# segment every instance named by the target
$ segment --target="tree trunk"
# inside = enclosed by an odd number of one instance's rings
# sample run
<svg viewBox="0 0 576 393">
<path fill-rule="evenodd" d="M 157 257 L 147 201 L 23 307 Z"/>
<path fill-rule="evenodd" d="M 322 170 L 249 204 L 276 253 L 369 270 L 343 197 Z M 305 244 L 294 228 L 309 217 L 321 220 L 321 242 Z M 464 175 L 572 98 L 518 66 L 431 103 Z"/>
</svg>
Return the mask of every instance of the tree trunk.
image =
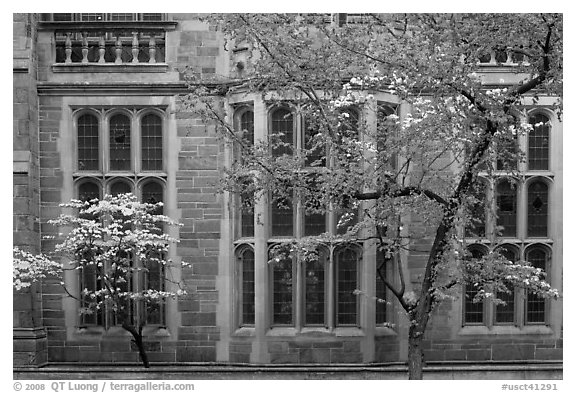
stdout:
<svg viewBox="0 0 576 393">
<path fill-rule="evenodd" d="M 413 327 L 411 326 L 409 330 L 408 347 L 408 372 L 409 380 L 423 380 L 423 357 L 422 346 L 423 334 Z"/>
<path fill-rule="evenodd" d="M 123 324 L 123 328 L 132 334 L 133 338 L 132 342 L 133 341 L 137 346 L 142 363 L 145 368 L 149 368 L 150 366 L 147 354 L 144 347 L 143 340 L 142 331 L 142 327 L 137 331 L 134 326 Z"/>
</svg>

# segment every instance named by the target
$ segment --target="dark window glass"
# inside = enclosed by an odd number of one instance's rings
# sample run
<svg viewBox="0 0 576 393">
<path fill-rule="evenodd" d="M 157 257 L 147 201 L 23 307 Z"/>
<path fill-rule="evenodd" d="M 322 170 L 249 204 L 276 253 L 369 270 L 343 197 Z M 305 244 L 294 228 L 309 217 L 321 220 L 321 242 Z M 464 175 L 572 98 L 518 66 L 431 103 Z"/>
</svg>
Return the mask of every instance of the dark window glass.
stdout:
<svg viewBox="0 0 576 393">
<path fill-rule="evenodd" d="M 131 140 L 131 129 L 130 120 L 128 116 L 121 114 L 116 114 L 110 120 L 110 170 L 130 170 L 131 166 L 131 156 L 130 152 Z"/>
<path fill-rule="evenodd" d="M 124 293 L 132 292 L 133 288 L 131 277 L 129 274 L 127 280 L 120 280 L 116 281 L 113 277 L 120 277 L 124 274 L 122 272 L 116 273 L 109 265 L 108 268 L 107 274 L 111 277 L 119 293 L 121 298 L 118 302 L 118 307 L 116 311 L 113 311 L 113 320 L 115 325 L 121 325 L 126 321 L 133 323 L 134 311 L 135 303 L 128 297 L 121 295 Z M 121 266 L 127 269 L 134 270 L 134 260 L 132 252 L 120 251 L 119 255 L 115 258 L 113 265 Z"/>
<path fill-rule="evenodd" d="M 88 313 L 84 312 L 81 315 L 81 321 L 82 325 L 93 325 L 102 326 L 104 321 L 102 309 L 97 309 L 91 305 L 95 303 L 90 297 L 90 294 L 102 289 L 101 281 L 98 277 L 99 275 L 95 265 L 87 265 L 85 263 L 81 271 L 81 293 L 82 295 L 81 300 L 82 306 L 85 311 L 90 311 Z M 98 302 L 101 298 L 99 295 L 96 299 Z M 88 294 L 84 294 L 85 290 L 87 290 Z"/>
<path fill-rule="evenodd" d="M 71 13 L 54 13 L 53 16 L 53 21 L 72 21 L 73 19 L 73 14 Z"/>
<path fill-rule="evenodd" d="M 310 261 L 306 262 L 304 271 L 305 277 L 305 323 L 308 325 L 325 325 L 325 266 L 327 258 L 326 252 L 320 252 L 318 259 L 314 261 Z"/>
<path fill-rule="evenodd" d="M 272 154 L 276 157 L 284 155 L 293 155 L 293 148 L 295 144 L 294 137 L 294 116 L 288 109 L 281 108 L 274 111 L 272 115 L 272 134 L 278 134 L 277 141 L 281 141 L 281 144 L 272 149 Z"/>
<path fill-rule="evenodd" d="M 515 310 L 515 288 L 511 285 L 507 285 L 509 292 L 501 291 L 497 291 L 496 296 L 499 299 L 507 303 L 505 304 L 496 305 L 495 318 L 495 323 L 500 324 L 513 324 L 515 320 L 514 318 Z M 515 262 L 518 260 L 517 254 L 511 247 L 504 247 L 499 250 L 500 254 L 510 261 Z"/>
<path fill-rule="evenodd" d="M 162 13 L 143 13 L 141 17 L 142 20 L 145 21 L 161 21 L 163 18 Z"/>
<path fill-rule="evenodd" d="M 471 219 L 466 228 L 466 236 L 473 237 L 485 237 L 486 217 L 486 208 L 485 204 L 486 200 L 486 190 L 484 182 L 479 181 L 471 194 L 472 200 L 470 206 L 470 213 Z"/>
<path fill-rule="evenodd" d="M 337 224 L 336 233 L 339 235 L 344 235 L 351 228 L 358 224 L 358 211 L 354 210 L 346 213 L 339 213 L 337 216 L 338 219 L 336 223 Z"/>
<path fill-rule="evenodd" d="M 97 117 L 89 114 L 84 114 L 78 118 L 78 166 L 78 170 L 99 170 L 99 129 Z"/>
<path fill-rule="evenodd" d="M 350 248 L 345 248 L 335 252 L 335 257 L 337 278 L 336 282 L 337 308 L 337 316 L 336 321 L 338 325 L 357 325 L 357 307 L 358 303 L 355 291 L 358 287 L 358 274 L 357 267 L 359 256 L 357 250 Z"/>
<path fill-rule="evenodd" d="M 545 317 L 546 303 L 545 299 L 532 292 L 528 292 L 526 302 L 526 323 L 545 323 Z M 526 255 L 526 260 L 533 266 L 541 269 L 543 273 L 546 268 L 547 253 L 542 248 L 531 248 Z M 544 280 L 544 277 L 540 278 Z"/>
<path fill-rule="evenodd" d="M 326 231 L 326 218 L 325 214 L 321 213 L 306 213 L 304 219 L 304 236 L 314 236 L 322 234 Z"/>
<path fill-rule="evenodd" d="M 464 324 L 482 324 L 484 321 L 484 301 L 474 302 L 474 299 L 478 292 L 478 289 L 472 284 L 467 284 L 465 287 L 464 314 Z M 471 258 L 477 259 L 481 259 L 484 254 L 481 250 L 475 248 L 469 249 Z"/>
<path fill-rule="evenodd" d="M 273 303 L 273 323 L 279 325 L 293 325 L 293 264 L 291 259 L 283 259 L 278 262 L 272 263 Z"/>
<path fill-rule="evenodd" d="M 387 151 L 392 147 L 396 145 L 395 143 L 391 143 L 390 141 L 395 135 L 397 127 L 395 120 L 391 119 L 389 116 L 396 114 L 396 110 L 388 105 L 379 105 L 377 115 L 377 130 L 376 139 L 378 155 L 378 162 L 381 166 L 381 170 L 389 171 L 388 170 L 397 171 L 397 154 L 393 151 Z"/>
<path fill-rule="evenodd" d="M 508 181 L 503 181 L 497 184 L 496 192 L 497 214 L 498 214 L 497 221 L 497 225 L 502 227 L 501 236 L 508 237 L 516 237 L 517 229 L 517 193 L 515 188 Z"/>
<path fill-rule="evenodd" d="M 320 136 L 318 128 L 310 119 L 304 119 L 304 149 L 306 150 L 305 165 L 308 166 L 326 166 L 326 150 L 324 145 L 320 139 Z"/>
<path fill-rule="evenodd" d="M 530 184 L 528 188 L 528 224 L 527 229 L 528 237 L 544 237 L 548 236 L 548 187 L 543 181 L 537 181 Z"/>
<path fill-rule="evenodd" d="M 142 188 L 142 202 L 153 204 L 160 203 L 158 202 L 163 202 L 163 188 L 161 184 L 155 181 L 151 181 L 144 184 Z M 163 214 L 163 206 L 158 206 L 152 213 L 159 215 Z"/>
<path fill-rule="evenodd" d="M 111 21 L 133 21 L 134 19 L 134 14 L 130 13 L 112 13 L 108 14 L 108 19 Z"/>
<path fill-rule="evenodd" d="M 114 196 L 121 194 L 131 193 L 132 192 L 132 188 L 131 187 L 128 183 L 122 181 L 118 181 L 114 183 L 113 183 L 111 187 L 110 188 L 110 193 Z"/>
<path fill-rule="evenodd" d="M 528 170 L 549 170 L 549 149 L 550 127 L 549 119 L 545 115 L 538 114 L 538 115 L 531 117 L 529 123 L 535 128 L 529 132 L 528 141 Z"/>
<path fill-rule="evenodd" d="M 518 143 L 516 137 L 512 136 L 508 136 L 510 137 L 501 140 L 496 150 L 497 154 L 496 169 L 498 170 L 511 171 L 517 169 Z"/>
<path fill-rule="evenodd" d="M 342 113 L 339 117 L 340 120 L 339 129 L 341 136 L 351 138 L 358 138 L 359 126 L 359 116 L 358 112 L 352 109 L 347 109 L 342 111 Z"/>
<path fill-rule="evenodd" d="M 142 169 L 146 171 L 161 171 L 163 167 L 163 149 L 162 126 L 162 121 L 159 116 L 152 114 L 143 116 L 141 124 L 142 130 L 141 134 L 142 150 Z"/>
<path fill-rule="evenodd" d="M 377 269 L 376 280 L 376 324 L 381 324 L 387 322 L 386 313 L 387 307 L 386 303 L 387 299 L 387 289 L 384 281 L 380 278 L 380 274 L 386 279 L 386 274 L 387 266 L 392 260 L 386 257 L 384 252 L 378 249 L 376 256 L 376 265 Z"/>
<path fill-rule="evenodd" d="M 164 265 L 161 261 L 165 258 L 159 253 L 153 251 L 150 255 L 151 259 L 147 262 L 145 274 L 145 288 L 158 291 L 164 291 Z M 149 303 L 146 307 L 146 320 L 149 325 L 165 325 L 164 317 L 165 301 L 161 301 L 159 302 Z"/>
<path fill-rule="evenodd" d="M 240 117 L 240 128 L 243 133 L 243 139 L 250 145 L 254 145 L 254 113 L 248 110 L 242 113 Z"/>
<path fill-rule="evenodd" d="M 79 199 L 83 201 L 90 201 L 94 199 L 100 199 L 100 189 L 99 185 L 93 182 L 85 182 L 79 185 Z"/>
<path fill-rule="evenodd" d="M 273 201 L 271 209 L 272 210 L 271 219 L 272 236 L 286 237 L 290 237 L 294 236 L 294 226 L 293 222 L 294 216 L 294 208 L 291 200 L 284 200 L 277 202 Z"/>
<path fill-rule="evenodd" d="M 241 237 L 254 237 L 254 202 L 254 197 L 253 192 L 249 194 L 242 194 L 241 197 L 241 233 Z"/>
<path fill-rule="evenodd" d="M 255 277 L 254 252 L 249 248 L 245 248 L 240 254 L 241 281 L 241 299 L 242 303 L 241 308 L 242 312 L 241 317 L 241 325 L 254 325 L 255 321 Z"/>
<path fill-rule="evenodd" d="M 102 13 L 82 13 L 80 16 L 81 21 L 100 21 L 104 20 L 104 14 Z"/>
</svg>

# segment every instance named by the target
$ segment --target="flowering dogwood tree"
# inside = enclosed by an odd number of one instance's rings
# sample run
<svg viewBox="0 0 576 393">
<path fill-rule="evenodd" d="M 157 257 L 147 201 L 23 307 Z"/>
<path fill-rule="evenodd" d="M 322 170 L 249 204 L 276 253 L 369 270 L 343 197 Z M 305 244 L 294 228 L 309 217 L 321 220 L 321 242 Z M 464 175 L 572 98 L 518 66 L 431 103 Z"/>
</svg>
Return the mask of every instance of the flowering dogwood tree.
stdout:
<svg viewBox="0 0 576 393">
<path fill-rule="evenodd" d="M 182 102 L 214 124 L 222 135 L 239 146 L 241 159 L 235 159 L 222 180 L 222 189 L 254 199 L 273 194 L 272 202 L 280 206 L 295 195 L 302 201 L 307 214 L 341 212 L 339 226 L 347 229 L 343 235 L 323 235 L 298 239 L 278 247 L 271 263 L 282 259 L 282 253 L 297 254 L 300 260 L 314 259 L 317 244 L 335 242 L 375 242 L 379 250 L 389 257 L 421 247 L 412 231 L 416 222 L 426 227 L 429 241 L 427 261 L 416 285 L 408 281 L 401 257 L 385 259 L 397 277 L 385 277 L 385 263 L 377 267 L 377 272 L 409 320 L 408 361 L 409 379 L 422 379 L 422 341 L 432 311 L 463 285 L 474 285 L 478 298 L 497 299 L 496 293 L 509 291 L 510 286 L 521 287 L 545 297 L 559 296 L 543 278 L 542 272 L 523 261 L 512 262 L 496 251 L 475 259 L 466 250 L 465 228 L 474 223 L 474 206 L 478 205 L 479 173 L 486 177 L 518 174 L 512 163 L 524 159 L 516 147 L 516 138 L 533 128 L 521 120 L 527 105 L 533 105 L 542 97 L 547 97 L 556 113 L 561 116 L 562 74 L 562 16 L 550 14 L 462 15 L 419 15 L 364 14 L 360 23 L 326 23 L 325 14 L 230 14 L 207 17 L 226 36 L 227 48 L 248 51 L 247 59 L 236 64 L 235 78 L 219 77 L 209 83 L 189 72 L 190 93 Z M 248 130 L 238 130 L 222 108 L 226 94 L 258 93 L 269 106 L 289 102 L 305 121 L 305 142 L 296 150 L 281 132 L 251 143 L 246 136 Z M 509 64 L 513 82 L 497 81 L 498 86 L 487 86 L 479 69 L 479 60 L 494 51 Z M 353 107 L 377 113 L 377 119 L 370 124 L 349 110 Z M 394 104 L 383 109 L 373 96 L 385 92 Z M 399 106 L 410 109 L 400 114 Z M 498 243 L 498 235 L 489 240 Z"/>
<path fill-rule="evenodd" d="M 175 266 L 167 257 L 169 245 L 177 241 L 165 232 L 165 227 L 178 224 L 166 216 L 158 214 L 161 203 L 140 203 L 133 194 L 122 194 L 117 196 L 105 195 L 103 199 L 87 201 L 74 200 L 60 206 L 72 212 L 49 222 L 65 231 L 63 241 L 56 245 L 54 256 L 35 255 L 15 249 L 14 270 L 14 287 L 18 289 L 28 286 L 33 281 L 52 275 L 60 275 L 66 270 L 72 270 L 84 277 L 89 276 L 93 277 L 94 285 L 84 285 L 80 293 L 71 293 L 62 280 L 65 292 L 80 303 L 80 313 L 85 316 L 100 314 L 111 324 L 120 325 L 131 334 L 144 366 L 150 367 L 143 339 L 143 329 L 146 323 L 146 315 L 157 311 L 166 299 L 184 294 L 178 282 L 171 279 L 170 268 Z M 148 280 L 136 280 L 145 275 Z M 57 256 L 62 263 L 53 261 Z M 138 313 L 135 309 L 146 310 Z"/>
</svg>

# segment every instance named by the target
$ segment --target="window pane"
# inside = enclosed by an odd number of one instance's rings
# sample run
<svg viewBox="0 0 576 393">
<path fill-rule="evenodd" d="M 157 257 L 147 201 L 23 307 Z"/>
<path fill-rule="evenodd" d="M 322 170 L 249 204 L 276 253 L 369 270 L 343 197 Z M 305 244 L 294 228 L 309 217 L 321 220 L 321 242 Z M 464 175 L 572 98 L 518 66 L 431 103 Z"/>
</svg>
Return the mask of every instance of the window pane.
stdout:
<svg viewBox="0 0 576 393">
<path fill-rule="evenodd" d="M 142 131 L 141 135 L 142 141 L 142 170 L 150 170 L 161 171 L 163 166 L 162 163 L 163 143 L 162 138 L 162 121 L 160 117 L 152 114 L 148 114 L 142 118 Z"/>
<path fill-rule="evenodd" d="M 390 139 L 395 136 L 397 128 L 396 121 L 388 116 L 396 115 L 396 110 L 388 105 L 379 105 L 377 113 L 377 130 L 376 139 L 379 162 L 382 166 L 381 169 L 386 171 L 390 170 L 395 171 L 397 170 L 397 154 L 394 152 L 387 151 L 387 146 L 393 147 L 396 143 L 389 143 Z"/>
<path fill-rule="evenodd" d="M 545 323 L 546 302 L 545 299 L 532 292 L 528 292 L 526 302 L 526 323 Z M 540 269 L 544 272 L 546 268 L 547 253 L 543 249 L 537 248 L 533 248 L 527 252 L 526 259 L 533 266 Z"/>
<path fill-rule="evenodd" d="M 318 259 L 319 260 L 306 262 L 305 267 L 305 323 L 308 325 L 325 325 L 325 265 L 327 257 L 326 252 L 321 252 Z"/>
<path fill-rule="evenodd" d="M 305 130 L 304 133 L 304 149 L 310 150 L 306 152 L 305 165 L 308 166 L 326 166 L 326 151 L 325 147 L 322 142 L 319 138 L 319 133 L 318 126 L 314 124 L 311 120 L 305 118 L 304 123 Z"/>
<path fill-rule="evenodd" d="M 279 236 L 290 237 L 294 236 L 293 227 L 293 222 L 294 210 L 292 201 L 288 200 L 284 200 L 279 206 L 277 202 L 273 202 L 272 207 L 271 221 L 272 231 L 272 236 Z"/>
<path fill-rule="evenodd" d="M 549 138 L 550 128 L 549 119 L 545 116 L 540 114 L 530 118 L 530 124 L 534 126 L 534 129 L 529 133 L 528 142 L 528 170 L 549 170 Z"/>
<path fill-rule="evenodd" d="M 486 199 L 486 190 L 484 182 L 478 182 L 472 194 L 472 199 L 470 206 L 470 211 L 471 219 L 466 228 L 466 236 L 475 237 L 485 237 L 486 213 L 485 201 Z"/>
<path fill-rule="evenodd" d="M 240 260 L 241 266 L 241 277 L 242 281 L 241 286 L 241 298 L 242 304 L 241 325 L 253 325 L 255 322 L 255 276 L 254 253 L 251 249 L 247 248 L 241 252 Z"/>
<path fill-rule="evenodd" d="M 82 295 L 81 299 L 82 307 L 92 312 L 88 313 L 81 313 L 81 325 L 92 325 L 103 326 L 103 309 L 98 310 L 94 307 L 89 305 L 96 303 L 95 301 L 89 297 L 90 293 L 93 293 L 102 289 L 101 284 L 101 280 L 98 279 L 98 274 L 95 265 L 85 265 L 81 271 L 80 280 L 81 280 L 80 287 L 80 292 Z M 96 297 L 96 301 L 100 301 L 100 297 Z M 88 294 L 83 294 L 87 290 Z"/>
<path fill-rule="evenodd" d="M 130 170 L 131 166 L 131 154 L 130 150 L 131 138 L 130 134 L 131 132 L 130 120 L 126 115 L 119 114 L 112 117 L 110 121 L 110 170 Z"/>
<path fill-rule="evenodd" d="M 82 13 L 81 16 L 81 21 L 100 21 L 104 20 L 104 14 L 102 13 Z"/>
<path fill-rule="evenodd" d="M 304 236 L 314 236 L 319 235 L 326 232 L 326 215 L 321 213 L 310 213 L 305 215 L 304 220 Z"/>
<path fill-rule="evenodd" d="M 113 183 L 111 187 L 110 188 L 110 193 L 114 196 L 116 196 L 120 194 L 131 193 L 132 191 L 131 186 L 127 183 L 125 182 L 119 181 L 114 183 Z"/>
<path fill-rule="evenodd" d="M 143 13 L 142 16 L 142 20 L 145 21 L 160 21 L 163 19 L 162 16 L 164 14 L 160 13 Z"/>
<path fill-rule="evenodd" d="M 276 140 L 284 143 L 272 149 L 273 156 L 277 157 L 285 154 L 289 155 L 293 155 L 294 139 L 294 131 L 293 114 L 287 109 L 282 108 L 274 111 L 272 115 L 272 134 L 279 134 L 279 136 Z"/>
<path fill-rule="evenodd" d="M 112 13 L 108 14 L 109 21 L 130 21 L 134 20 L 134 14 L 130 13 Z"/>
<path fill-rule="evenodd" d="M 78 170 L 99 170 L 99 130 L 97 118 L 92 115 L 86 114 L 78 117 L 78 136 L 77 140 L 78 146 Z"/>
<path fill-rule="evenodd" d="M 510 138 L 501 140 L 496 150 L 497 152 L 497 156 L 496 169 L 508 171 L 517 169 L 517 165 L 518 143 L 515 137 L 510 136 Z"/>
<path fill-rule="evenodd" d="M 284 259 L 280 261 L 272 263 L 273 277 L 273 323 L 281 325 L 289 325 L 293 324 L 293 274 L 292 259 Z"/>
<path fill-rule="evenodd" d="M 164 258 L 158 253 L 154 253 L 150 255 L 155 259 L 150 260 L 146 266 L 148 270 L 146 273 L 146 284 L 145 288 L 148 289 L 160 291 L 164 291 L 164 266 L 161 261 Z M 146 308 L 146 320 L 148 324 L 160 325 L 164 325 L 164 313 L 165 305 L 164 301 L 160 301 L 160 302 L 148 304 Z M 160 260 L 153 260 L 158 259 Z"/>
<path fill-rule="evenodd" d="M 71 13 L 54 13 L 53 16 L 53 21 L 72 21 L 73 19 L 73 14 Z"/>
<path fill-rule="evenodd" d="M 358 283 L 357 278 L 357 271 L 358 251 L 349 248 L 336 252 L 337 278 L 337 325 L 355 325 L 357 322 L 357 298 L 354 292 L 357 288 Z"/>
<path fill-rule="evenodd" d="M 240 130 L 244 132 L 243 135 L 243 139 L 249 143 L 247 144 L 254 145 L 254 115 L 252 111 L 245 111 L 240 118 Z"/>
<path fill-rule="evenodd" d="M 501 231 L 501 235 L 507 237 L 516 237 L 516 230 L 517 200 L 516 191 L 509 182 L 503 181 L 498 184 L 496 191 L 496 199 L 498 214 L 497 221 L 497 225 L 503 227 Z"/>
<path fill-rule="evenodd" d="M 515 289 L 512 285 L 507 285 L 509 292 L 499 291 L 496 293 L 496 297 L 507 303 L 503 305 L 496 305 L 495 319 L 495 323 L 508 324 L 513 324 L 515 321 L 514 317 L 515 311 Z M 515 262 L 518 260 L 518 256 L 514 249 L 507 247 L 499 249 L 500 254 L 510 261 Z"/>
<path fill-rule="evenodd" d="M 386 306 L 387 295 L 387 291 L 386 286 L 377 271 L 376 278 L 376 320 L 376 324 L 381 324 L 387 322 L 386 314 L 387 304 Z M 376 256 L 376 264 L 377 270 L 381 273 L 384 278 L 386 278 L 386 274 L 387 266 L 392 260 L 386 257 L 383 251 L 378 250 Z"/>
<path fill-rule="evenodd" d="M 474 303 L 474 298 L 478 292 L 478 289 L 472 284 L 468 284 L 465 289 L 464 310 L 464 324 L 482 324 L 484 321 L 484 302 L 482 301 Z M 469 249 L 471 254 L 471 258 L 477 259 L 481 259 L 485 253 L 480 250 L 476 248 Z"/>
<path fill-rule="evenodd" d="M 163 188 L 161 184 L 152 180 L 151 182 L 145 183 L 142 188 L 142 201 L 146 203 L 155 204 L 163 201 Z M 163 206 L 158 206 L 153 212 L 153 214 L 159 215 L 163 214 Z"/>
<path fill-rule="evenodd" d="M 528 224 L 527 231 L 529 237 L 546 237 L 548 234 L 547 228 L 548 220 L 548 187 L 544 182 L 539 181 L 531 183 L 528 188 Z"/>
<path fill-rule="evenodd" d="M 78 198 L 82 201 L 90 201 L 94 199 L 100 199 L 100 188 L 98 184 L 91 182 L 83 182 L 79 187 L 79 196 Z"/>
</svg>

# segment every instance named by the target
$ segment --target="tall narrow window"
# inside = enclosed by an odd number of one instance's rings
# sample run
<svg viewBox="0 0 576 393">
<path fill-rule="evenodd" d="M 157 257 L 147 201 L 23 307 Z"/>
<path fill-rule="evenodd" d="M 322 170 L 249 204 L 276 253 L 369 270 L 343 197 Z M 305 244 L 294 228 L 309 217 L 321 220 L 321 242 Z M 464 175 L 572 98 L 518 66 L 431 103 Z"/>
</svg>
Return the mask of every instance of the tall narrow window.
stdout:
<svg viewBox="0 0 576 393">
<path fill-rule="evenodd" d="M 254 193 L 243 193 L 240 198 L 241 206 L 241 237 L 254 237 Z"/>
<path fill-rule="evenodd" d="M 318 183 L 315 176 L 311 175 L 306 178 L 306 191 L 310 191 L 310 194 L 301 196 L 301 201 L 305 211 L 304 218 L 304 236 L 312 236 L 319 235 L 326 232 L 326 213 L 322 211 L 322 207 L 321 203 L 318 199 L 318 196 L 314 193 L 318 188 Z"/>
<path fill-rule="evenodd" d="M 255 278 L 254 251 L 249 247 L 245 247 L 239 251 L 239 263 L 241 282 L 240 286 L 241 314 L 240 326 L 250 325 L 254 325 L 255 321 Z"/>
<path fill-rule="evenodd" d="M 288 109 L 282 108 L 278 108 L 272 114 L 272 134 L 278 135 L 274 140 L 278 143 L 273 147 L 272 152 L 273 156 L 278 157 L 284 155 L 292 155 L 295 144 L 294 121 L 294 116 Z"/>
<path fill-rule="evenodd" d="M 358 263 L 359 257 L 358 250 L 348 247 L 337 251 L 335 254 L 336 272 L 337 276 L 336 283 L 336 308 L 337 312 L 336 321 L 338 325 L 357 325 L 357 310 L 358 300 L 355 292 L 358 288 Z"/>
<path fill-rule="evenodd" d="M 142 160 L 142 170 L 147 171 L 161 171 L 163 167 L 163 159 L 162 154 L 163 150 L 162 133 L 162 119 L 158 116 L 153 114 L 149 114 L 142 117 L 141 124 L 141 138 Z"/>
<path fill-rule="evenodd" d="M 120 194 L 131 193 L 132 189 L 130 185 L 126 182 L 122 181 L 116 181 L 111 185 L 110 190 L 111 195 L 112 195 L 116 196 Z"/>
<path fill-rule="evenodd" d="M 313 167 L 320 166 L 326 166 L 326 148 L 322 140 L 322 137 L 318 128 L 319 126 L 309 116 L 304 119 L 304 148 L 306 156 L 305 159 L 305 166 Z"/>
<path fill-rule="evenodd" d="M 517 169 L 518 142 L 516 136 L 509 136 L 508 138 L 500 140 L 500 142 L 496 149 L 497 154 L 496 167 L 497 170 L 509 171 Z"/>
<path fill-rule="evenodd" d="M 81 315 L 81 324 L 85 326 L 88 325 L 103 326 L 104 322 L 104 313 L 102 309 L 94 309 L 92 308 L 88 309 L 88 306 L 94 304 L 93 299 L 87 299 L 88 296 L 102 289 L 102 281 L 97 277 L 99 276 L 98 269 L 95 265 L 84 265 L 82 269 L 81 268 L 80 282 L 81 305 L 84 309 Z"/>
<path fill-rule="evenodd" d="M 325 271 L 326 271 L 325 267 L 327 260 L 327 252 L 323 250 L 319 252 L 318 260 L 315 260 L 306 262 L 304 270 L 305 278 L 305 325 L 325 325 Z"/>
<path fill-rule="evenodd" d="M 149 181 L 142 186 L 142 201 L 146 203 L 155 204 L 160 203 L 158 202 L 163 202 L 163 187 L 159 182 L 155 181 Z M 160 215 L 163 214 L 163 206 L 157 206 L 155 210 L 151 213 Z"/>
<path fill-rule="evenodd" d="M 255 140 L 254 139 L 254 113 L 250 110 L 245 110 L 240 117 L 239 126 L 240 124 L 240 130 L 243 131 L 243 138 L 249 145 L 253 145 Z"/>
<path fill-rule="evenodd" d="M 283 199 L 281 200 L 272 202 L 271 213 L 271 224 L 272 236 L 285 237 L 290 237 L 294 236 L 294 209 L 293 202 L 288 199 Z"/>
<path fill-rule="evenodd" d="M 548 186 L 542 181 L 534 181 L 528 187 L 528 220 L 527 231 L 528 237 L 548 237 Z"/>
<path fill-rule="evenodd" d="M 158 252 L 154 252 L 149 255 L 150 258 L 145 269 L 146 269 L 144 277 L 144 289 L 159 291 L 164 291 L 164 265 L 163 261 L 164 257 Z M 145 310 L 147 324 L 152 325 L 164 325 L 165 305 L 164 301 L 158 301 L 160 302 L 148 304 Z"/>
<path fill-rule="evenodd" d="M 515 321 L 515 289 L 512 285 L 507 285 L 508 291 L 499 291 L 495 294 L 497 298 L 505 302 L 505 304 L 496 305 L 495 316 L 495 324 L 513 324 Z M 500 254 L 511 262 L 516 262 L 518 259 L 518 254 L 515 249 L 510 246 L 506 246 L 499 249 Z"/>
<path fill-rule="evenodd" d="M 78 170 L 99 170 L 99 132 L 98 119 L 94 116 L 90 114 L 84 114 L 78 118 L 78 136 L 77 140 L 78 146 Z"/>
<path fill-rule="evenodd" d="M 525 319 L 527 324 L 541 324 L 546 322 L 545 317 L 546 300 L 543 298 L 532 292 L 528 292 L 526 300 L 526 315 Z M 526 259 L 533 267 L 541 269 L 543 273 L 546 268 L 547 252 L 540 247 L 533 247 L 526 252 Z"/>
<path fill-rule="evenodd" d="M 117 114 L 111 117 L 110 122 L 110 170 L 131 170 L 131 130 L 130 119 L 128 116 L 121 114 Z"/>
<path fill-rule="evenodd" d="M 392 260 L 386 257 L 385 253 L 381 250 L 377 250 L 376 259 L 376 266 L 377 270 L 376 279 L 376 324 L 382 324 L 387 322 L 386 314 L 387 308 L 386 302 L 387 300 L 387 290 L 386 286 L 384 282 L 380 276 L 386 279 L 386 271 L 389 264 Z"/>
<path fill-rule="evenodd" d="M 529 123 L 533 126 L 533 130 L 529 132 L 528 139 L 528 170 L 549 170 L 549 150 L 550 126 L 549 119 L 545 116 L 541 114 L 534 115 L 536 116 L 531 117 Z"/>
<path fill-rule="evenodd" d="M 517 193 L 515 188 L 509 181 L 502 181 L 498 183 L 496 190 L 497 216 L 497 225 L 502 227 L 501 230 L 501 236 L 508 237 L 516 237 L 517 231 Z"/>
<path fill-rule="evenodd" d="M 273 298 L 272 302 L 273 306 L 273 324 L 280 325 L 294 325 L 294 317 L 293 308 L 294 301 L 293 282 L 293 261 L 289 257 L 276 262 L 272 263 L 272 272 Z"/>
<path fill-rule="evenodd" d="M 472 284 L 467 284 L 465 288 L 464 313 L 464 324 L 467 325 L 482 324 L 484 321 L 484 301 L 473 302 L 475 298 L 478 293 L 478 288 Z M 483 251 L 477 248 L 469 249 L 471 259 L 481 259 L 485 253 Z"/>
<path fill-rule="evenodd" d="M 470 221 L 466 228 L 466 236 L 473 237 L 485 237 L 486 217 L 486 187 L 484 181 L 478 181 L 472 193 L 469 207 L 470 215 Z"/>
<path fill-rule="evenodd" d="M 397 171 L 397 154 L 393 149 L 397 144 L 392 141 L 396 137 L 397 127 L 395 119 L 391 116 L 396 114 L 396 110 L 388 105 L 378 105 L 377 116 L 377 126 L 375 138 L 376 140 L 378 155 L 378 163 L 382 166 L 378 169 L 385 171 Z"/>
</svg>

